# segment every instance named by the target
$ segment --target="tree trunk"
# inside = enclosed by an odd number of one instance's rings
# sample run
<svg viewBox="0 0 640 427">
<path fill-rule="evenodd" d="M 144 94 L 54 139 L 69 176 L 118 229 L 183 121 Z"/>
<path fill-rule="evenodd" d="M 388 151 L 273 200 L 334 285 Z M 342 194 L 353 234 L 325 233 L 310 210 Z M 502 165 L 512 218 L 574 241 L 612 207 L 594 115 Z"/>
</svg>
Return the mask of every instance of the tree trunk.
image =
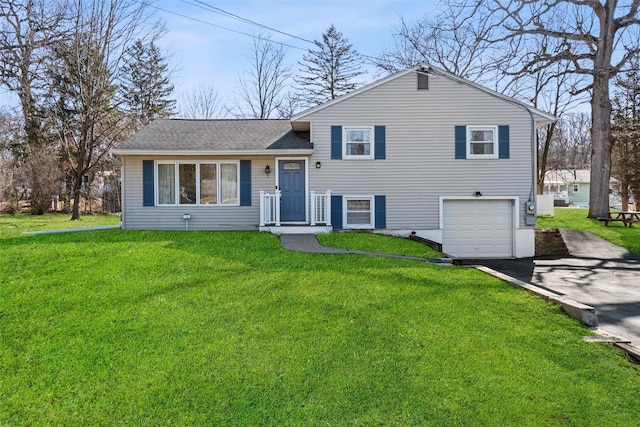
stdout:
<svg viewBox="0 0 640 427">
<path fill-rule="evenodd" d="M 593 83 L 593 89 L 591 105 L 592 123 L 592 142 L 590 182 L 590 197 L 588 217 L 594 218 L 607 216 L 609 211 L 609 184 L 611 169 L 612 132 L 611 127 L 611 107 L 609 86 L 612 75 L 611 64 L 614 38 L 616 30 L 615 25 L 615 17 L 616 1 L 607 1 L 598 15 L 599 23 L 599 30 L 598 47 L 594 56 Z"/>
<path fill-rule="evenodd" d="M 609 184 L 611 169 L 611 158 L 612 138 L 610 118 L 611 114 L 611 105 L 609 100 L 608 87 L 608 78 L 602 78 L 597 75 L 594 81 L 594 93 L 592 103 L 592 144 L 590 180 L 590 196 L 588 217 L 594 218 L 607 216 L 609 211 Z M 598 79 L 602 80 L 599 88 L 595 85 Z"/>
<path fill-rule="evenodd" d="M 81 188 L 81 180 L 79 185 L 78 186 L 78 182 L 74 182 L 73 196 L 73 200 L 72 213 L 71 220 L 79 220 L 80 218 L 80 210 Z"/>
<path fill-rule="evenodd" d="M 545 141 L 543 146 L 542 153 L 539 153 L 538 167 L 537 188 L 537 194 L 541 195 L 544 194 L 544 184 L 547 167 L 548 158 L 551 142 L 555 128 L 556 122 L 552 124 L 547 126 L 547 131 L 545 137 Z"/>
<path fill-rule="evenodd" d="M 79 149 L 78 163 L 76 171 L 72 174 L 73 192 L 73 199 L 74 201 L 72 209 L 72 215 L 71 220 L 80 220 L 80 202 L 84 173 L 85 152 L 86 152 L 84 143 L 81 143 Z M 82 134 L 84 137 L 83 141 L 86 141 L 87 132 L 83 130 Z"/>
</svg>

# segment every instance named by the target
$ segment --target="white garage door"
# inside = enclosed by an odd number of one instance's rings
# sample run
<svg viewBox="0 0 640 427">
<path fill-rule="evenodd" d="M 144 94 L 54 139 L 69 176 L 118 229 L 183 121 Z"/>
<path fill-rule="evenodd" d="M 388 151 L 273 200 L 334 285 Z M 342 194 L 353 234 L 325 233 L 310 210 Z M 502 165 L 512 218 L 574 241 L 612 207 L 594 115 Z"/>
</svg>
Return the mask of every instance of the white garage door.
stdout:
<svg viewBox="0 0 640 427">
<path fill-rule="evenodd" d="M 473 200 L 443 200 L 443 252 L 451 256 L 466 258 L 513 257 L 513 200 Z"/>
</svg>

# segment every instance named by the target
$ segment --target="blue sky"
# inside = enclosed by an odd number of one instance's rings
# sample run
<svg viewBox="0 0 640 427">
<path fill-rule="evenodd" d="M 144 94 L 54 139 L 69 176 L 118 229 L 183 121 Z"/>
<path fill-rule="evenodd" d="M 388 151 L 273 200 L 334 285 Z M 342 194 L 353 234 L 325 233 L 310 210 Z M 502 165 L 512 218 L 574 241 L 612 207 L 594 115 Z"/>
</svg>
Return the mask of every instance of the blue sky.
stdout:
<svg viewBox="0 0 640 427">
<path fill-rule="evenodd" d="M 385 48 L 393 45 L 392 29 L 399 25 L 401 17 L 410 22 L 437 11 L 438 0 L 267 0 L 257 1 L 235 0 L 159 0 L 155 6 L 175 13 L 158 10 L 158 15 L 165 20 L 168 32 L 159 43 L 171 52 L 170 65 L 176 69 L 173 80 L 177 96 L 200 83 L 213 83 L 221 96 L 231 102 L 236 87 L 239 74 L 250 67 L 246 57 L 250 52 L 251 37 L 246 36 L 213 26 L 208 23 L 225 27 L 248 34 L 268 34 L 274 40 L 294 46 L 287 48 L 287 63 L 296 68 L 306 50 L 314 46 L 309 43 L 240 21 L 210 10 L 204 4 L 210 5 L 239 16 L 307 40 L 320 39 L 323 32 L 333 23 L 354 46 L 363 55 L 376 56 Z M 375 78 L 373 70 L 365 77 L 370 81 Z M 176 15 L 184 15 L 197 20 Z"/>
<path fill-rule="evenodd" d="M 224 0 L 157 0 L 155 14 L 165 22 L 167 32 L 158 44 L 167 50 L 169 66 L 174 70 L 172 81 L 175 87 L 174 94 L 176 98 L 199 84 L 213 84 L 222 100 L 231 106 L 233 102 L 239 75 L 249 69 L 250 63 L 246 56 L 250 53 L 251 35 L 262 33 L 276 41 L 288 44 L 286 61 L 295 71 L 304 54 L 313 44 L 213 12 L 207 4 L 271 28 L 308 40 L 318 40 L 332 23 L 360 53 L 369 56 L 377 56 L 384 48 L 393 46 L 392 30 L 400 24 L 401 17 L 410 22 L 437 11 L 439 0 Z M 0 90 L 0 107 L 18 108 L 17 98 L 3 87 Z M 375 80 L 377 71 L 372 66 L 365 78 L 367 82 Z M 233 31 L 223 29 L 216 26 L 225 27 Z"/>
</svg>

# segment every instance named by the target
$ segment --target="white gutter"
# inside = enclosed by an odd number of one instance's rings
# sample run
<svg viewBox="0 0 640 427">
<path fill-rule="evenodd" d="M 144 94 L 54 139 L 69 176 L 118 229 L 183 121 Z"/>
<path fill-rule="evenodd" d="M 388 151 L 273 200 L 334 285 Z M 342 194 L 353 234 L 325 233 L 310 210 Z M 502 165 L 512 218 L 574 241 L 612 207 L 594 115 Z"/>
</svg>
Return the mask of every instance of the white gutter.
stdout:
<svg viewBox="0 0 640 427">
<path fill-rule="evenodd" d="M 312 155 L 313 149 L 275 149 L 253 150 L 242 151 L 236 150 L 157 150 L 135 149 L 122 149 L 115 148 L 110 151 L 115 155 L 143 155 L 166 156 L 263 156 L 286 155 Z"/>
</svg>

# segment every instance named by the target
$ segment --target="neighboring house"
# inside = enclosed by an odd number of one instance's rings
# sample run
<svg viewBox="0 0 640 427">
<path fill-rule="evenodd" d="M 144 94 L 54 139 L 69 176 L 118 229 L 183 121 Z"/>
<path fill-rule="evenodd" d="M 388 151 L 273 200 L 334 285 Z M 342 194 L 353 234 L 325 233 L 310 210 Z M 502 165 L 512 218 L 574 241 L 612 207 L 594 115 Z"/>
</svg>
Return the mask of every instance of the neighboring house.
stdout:
<svg viewBox="0 0 640 427">
<path fill-rule="evenodd" d="M 590 170 L 586 169 L 577 169 L 575 170 L 549 170 L 545 174 L 544 194 L 552 194 L 554 197 L 555 206 L 588 206 L 590 199 Z M 616 179 L 612 177 L 610 181 L 611 188 L 615 187 Z"/>
<path fill-rule="evenodd" d="M 458 257 L 526 257 L 534 255 L 535 196 L 535 128 L 553 121 L 555 117 L 446 72 L 427 66 L 396 73 L 355 91 L 294 116 L 291 120 L 157 120 L 112 151 L 123 161 L 122 216 L 124 229 L 260 229 L 275 232 L 312 232 L 348 229 L 377 229 L 387 233 L 408 234 L 414 231 L 420 236 L 441 244 L 445 253 Z"/>
</svg>

